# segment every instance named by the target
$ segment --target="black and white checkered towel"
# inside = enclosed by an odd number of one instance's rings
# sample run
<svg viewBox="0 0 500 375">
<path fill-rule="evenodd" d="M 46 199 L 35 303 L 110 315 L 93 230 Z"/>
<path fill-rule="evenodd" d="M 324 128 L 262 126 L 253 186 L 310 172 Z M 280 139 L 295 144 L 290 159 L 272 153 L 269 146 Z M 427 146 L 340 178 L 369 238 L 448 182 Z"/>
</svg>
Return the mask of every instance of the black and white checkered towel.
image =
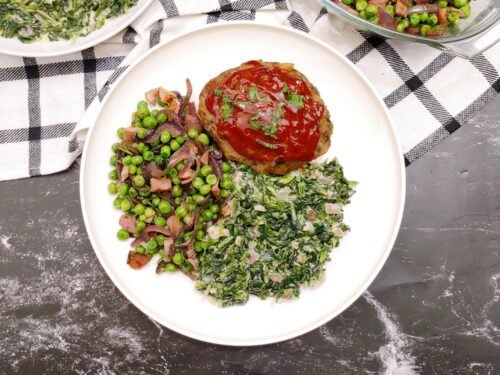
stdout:
<svg viewBox="0 0 500 375">
<path fill-rule="evenodd" d="M 125 31 L 104 43 L 75 54 L 52 58 L 22 58 L 0 55 L 0 180 L 5 180 L 54 173 L 68 168 L 81 153 L 86 128 L 94 121 L 98 105 L 116 78 L 139 56 L 162 40 L 200 25 L 221 21 L 248 20 L 287 25 L 315 35 L 343 53 L 365 73 L 383 98 L 395 120 L 407 164 L 411 163 L 453 132 L 463 126 L 500 92 L 500 43 L 470 61 L 459 59 L 425 46 L 385 40 L 353 29 L 338 17 L 330 14 L 314 0 L 155 0 L 153 4 Z"/>
</svg>

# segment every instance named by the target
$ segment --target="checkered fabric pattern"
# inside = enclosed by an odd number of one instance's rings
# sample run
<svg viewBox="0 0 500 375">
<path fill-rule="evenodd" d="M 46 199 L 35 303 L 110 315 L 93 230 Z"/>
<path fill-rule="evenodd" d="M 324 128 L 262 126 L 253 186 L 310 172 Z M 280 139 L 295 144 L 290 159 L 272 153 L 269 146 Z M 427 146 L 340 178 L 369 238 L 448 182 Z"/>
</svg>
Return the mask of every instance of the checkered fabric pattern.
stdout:
<svg viewBox="0 0 500 375">
<path fill-rule="evenodd" d="M 193 27 L 208 23 L 238 20 L 253 20 L 266 23 L 284 24 L 311 34 L 326 42 L 345 55 L 368 77 L 386 103 L 395 121 L 407 165 L 415 160 L 469 121 L 500 91 L 500 43 L 470 61 L 463 60 L 422 45 L 409 44 L 380 38 L 354 29 L 339 18 L 329 13 L 314 0 L 157 0 L 126 30 L 106 42 L 78 53 L 54 58 L 20 58 L 0 55 L 0 153 L 0 180 L 5 180 L 54 173 L 68 168 L 80 154 L 85 137 L 85 129 L 93 123 L 100 103 L 117 77 L 135 60 L 151 47 Z"/>
</svg>

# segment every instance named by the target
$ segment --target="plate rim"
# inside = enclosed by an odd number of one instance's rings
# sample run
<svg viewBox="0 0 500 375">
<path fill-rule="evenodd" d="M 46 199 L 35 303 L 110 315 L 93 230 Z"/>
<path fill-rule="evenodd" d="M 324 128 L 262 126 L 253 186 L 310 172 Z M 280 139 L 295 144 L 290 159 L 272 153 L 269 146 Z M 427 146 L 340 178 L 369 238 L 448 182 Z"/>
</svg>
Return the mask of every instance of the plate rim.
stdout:
<svg viewBox="0 0 500 375">
<path fill-rule="evenodd" d="M 123 30 L 136 20 L 153 2 L 153 0 L 139 0 L 137 4 L 126 12 L 118 17 L 107 19 L 106 23 L 115 21 L 124 16 L 133 9 L 137 7 L 135 15 L 130 16 L 129 20 L 114 28 L 111 28 L 109 32 L 95 39 L 90 38 L 81 45 L 77 44 L 77 41 L 92 36 L 93 32 L 92 32 L 85 36 L 77 38 L 69 48 L 60 47 L 64 50 L 44 51 L 36 51 L 20 52 L 12 51 L 11 49 L 3 47 L 1 41 L 4 40 L 18 39 L 16 38 L 4 38 L 0 37 L 0 53 L 11 56 L 24 57 L 48 57 L 63 56 L 78 52 L 95 46 L 113 37 Z M 30 46 L 36 46 L 44 42 L 35 42 Z M 30 45 L 30 43 L 24 43 L 21 45 Z M 50 45 L 49 41 L 46 45 Z"/>
<path fill-rule="evenodd" d="M 399 183 L 401 191 L 395 223 L 388 245 L 376 268 L 369 276 L 359 291 L 333 312 L 325 317 L 306 327 L 292 332 L 271 338 L 240 341 L 236 340 L 213 338 L 191 332 L 181 328 L 164 325 L 154 314 L 146 310 L 116 279 L 113 273 L 109 271 L 103 259 L 97 250 L 97 244 L 90 230 L 90 225 L 85 203 L 85 172 L 87 155 L 89 151 L 88 142 L 84 144 L 81 160 L 79 184 L 80 184 L 80 203 L 86 231 L 94 251 L 102 267 L 117 289 L 139 310 L 156 323 L 186 337 L 206 343 L 237 347 L 266 345 L 281 342 L 298 337 L 320 327 L 339 315 L 355 302 L 368 288 L 384 266 L 393 248 L 400 228 L 404 210 L 406 194 L 406 172 L 401 145 L 396 129 L 394 121 L 387 107 L 373 85 L 363 73 L 349 60 L 345 56 L 323 41 L 309 34 L 291 28 L 287 26 L 268 24 L 256 21 L 233 21 L 225 23 L 216 23 L 192 28 L 162 42 L 145 53 L 129 66 L 127 70 L 117 79 L 101 103 L 96 114 L 96 119 L 99 117 L 108 100 L 120 83 L 127 75 L 131 71 L 146 58 L 157 50 L 174 41 L 193 33 L 208 29 L 216 28 L 237 27 L 238 25 L 274 29 L 294 34 L 307 39 L 326 48 L 354 70 L 372 92 L 387 118 L 389 123 L 389 127 L 396 149 L 400 175 Z M 95 120 L 88 129 L 86 140 L 90 138 L 96 125 Z"/>
</svg>

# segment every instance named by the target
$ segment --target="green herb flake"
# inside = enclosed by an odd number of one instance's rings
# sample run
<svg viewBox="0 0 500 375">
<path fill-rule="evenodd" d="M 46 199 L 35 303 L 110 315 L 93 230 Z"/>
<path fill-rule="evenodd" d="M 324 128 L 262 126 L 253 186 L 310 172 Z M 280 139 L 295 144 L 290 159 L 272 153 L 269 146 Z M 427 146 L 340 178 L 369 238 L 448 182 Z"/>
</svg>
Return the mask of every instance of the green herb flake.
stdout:
<svg viewBox="0 0 500 375">
<path fill-rule="evenodd" d="M 250 102 L 254 103 L 261 100 L 257 87 L 253 86 L 252 86 L 248 88 L 248 94 Z"/>
<path fill-rule="evenodd" d="M 261 145 L 267 148 L 272 149 L 276 149 L 279 147 L 275 144 L 274 144 L 264 141 L 260 139 L 256 139 L 256 142 Z"/>
<path fill-rule="evenodd" d="M 222 118 L 225 120 L 227 120 L 231 117 L 233 112 L 233 107 L 228 103 L 226 103 L 222 105 L 220 109 Z"/>
<path fill-rule="evenodd" d="M 303 96 L 294 92 L 290 92 L 288 95 L 288 100 L 292 106 L 298 109 L 302 108 L 304 107 L 303 100 Z"/>
</svg>

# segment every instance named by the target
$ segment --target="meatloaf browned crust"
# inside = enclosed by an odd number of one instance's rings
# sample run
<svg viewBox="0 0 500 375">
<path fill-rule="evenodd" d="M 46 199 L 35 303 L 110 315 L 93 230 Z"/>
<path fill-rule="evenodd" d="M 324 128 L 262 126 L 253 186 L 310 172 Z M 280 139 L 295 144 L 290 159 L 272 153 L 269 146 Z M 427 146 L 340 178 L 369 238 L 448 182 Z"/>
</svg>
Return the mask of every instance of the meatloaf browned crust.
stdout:
<svg viewBox="0 0 500 375">
<path fill-rule="evenodd" d="M 223 152 L 226 158 L 248 165 L 258 172 L 261 173 L 282 175 L 290 171 L 301 167 L 310 160 L 292 161 L 285 161 L 279 157 L 270 162 L 264 161 L 253 160 L 243 156 L 236 151 L 227 140 L 218 133 L 217 128 L 217 119 L 206 106 L 206 98 L 211 93 L 220 85 L 224 83 L 236 70 L 248 68 L 244 63 L 238 67 L 223 72 L 216 77 L 212 79 L 205 85 L 200 94 L 198 116 L 205 129 L 216 142 Z M 307 85 L 312 95 L 314 101 L 324 106 L 324 112 L 318 123 L 319 140 L 315 149 L 314 156 L 311 160 L 317 158 L 327 152 L 330 146 L 330 140 L 333 130 L 333 125 L 330 119 L 330 114 L 319 93 L 315 86 L 309 81 L 305 75 L 295 69 L 293 65 L 288 63 L 266 62 L 259 61 L 261 64 L 270 68 L 277 67 L 283 70 L 286 70 L 289 75 L 303 80 Z"/>
</svg>

